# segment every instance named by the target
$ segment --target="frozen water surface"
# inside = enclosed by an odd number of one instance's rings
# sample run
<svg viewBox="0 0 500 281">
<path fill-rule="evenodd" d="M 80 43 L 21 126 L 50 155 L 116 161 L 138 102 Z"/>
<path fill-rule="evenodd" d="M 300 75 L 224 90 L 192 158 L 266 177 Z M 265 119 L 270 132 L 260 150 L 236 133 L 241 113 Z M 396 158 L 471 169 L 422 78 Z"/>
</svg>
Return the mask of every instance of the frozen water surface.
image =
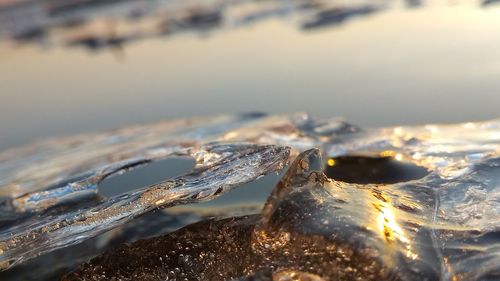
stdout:
<svg viewBox="0 0 500 281">
<path fill-rule="evenodd" d="M 163 278 L 214 279 L 285 280 L 299 276 L 313 280 L 391 279 L 400 280 L 494 280 L 500 278 L 500 157 L 500 120 L 472 123 L 363 129 L 340 120 L 321 120 L 302 113 L 286 115 L 252 114 L 176 120 L 60 139 L 51 139 L 0 153 L 0 193 L 3 198 L 0 237 L 0 263 L 4 269 L 58 249 L 77 244 L 159 208 L 211 199 L 235 187 L 284 168 L 290 160 L 296 159 L 269 197 L 261 215 L 204 221 L 164 236 L 122 247 L 88 263 L 73 275 L 88 278 Z M 172 156 L 195 158 L 195 167 L 187 174 L 113 197 L 107 197 L 99 193 L 99 183 L 112 176 Z M 347 157 L 387 159 L 427 170 L 428 174 L 393 182 L 357 184 L 334 180 L 328 171 Z M 300 152 L 313 148 L 320 149 L 307 151 L 295 159 Z M 134 261 L 126 266 L 123 260 Z M 360 169 L 367 163 L 359 162 Z"/>
</svg>

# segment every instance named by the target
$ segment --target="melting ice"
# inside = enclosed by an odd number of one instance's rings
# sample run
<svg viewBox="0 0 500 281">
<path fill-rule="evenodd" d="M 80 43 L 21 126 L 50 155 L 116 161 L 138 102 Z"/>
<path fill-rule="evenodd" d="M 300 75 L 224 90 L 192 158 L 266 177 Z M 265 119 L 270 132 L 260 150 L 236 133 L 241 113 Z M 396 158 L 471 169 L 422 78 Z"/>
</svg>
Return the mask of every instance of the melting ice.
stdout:
<svg viewBox="0 0 500 281">
<path fill-rule="evenodd" d="M 224 261 L 214 246 L 221 241 L 194 236 L 189 242 L 206 241 L 202 246 L 189 247 L 197 256 L 188 255 L 197 272 L 183 270 L 169 258 L 185 254 L 180 251 L 162 258 L 161 267 L 149 268 L 153 272 L 191 279 L 202 279 L 217 268 L 224 273 L 219 279 L 244 278 L 251 280 L 278 280 L 300 276 L 314 280 L 388 279 L 411 280 L 488 280 L 500 277 L 500 253 L 498 233 L 500 226 L 500 120 L 473 123 L 362 129 L 339 120 L 321 120 L 300 113 L 288 115 L 269 115 L 253 114 L 176 120 L 100 133 L 44 141 L 0 153 L 0 195 L 3 199 L 0 227 L 0 265 L 4 270 L 40 255 L 79 243 L 156 209 L 210 199 L 268 173 L 281 170 L 302 151 L 318 147 L 317 157 L 309 158 L 308 154 L 301 154 L 272 193 L 261 215 L 218 221 L 201 222 L 210 225 L 201 232 L 207 237 L 226 231 L 240 246 L 235 253 L 245 254 L 249 258 L 222 264 L 199 257 L 201 252 L 217 260 Z M 429 174 L 421 178 L 395 183 L 363 184 L 348 183 L 329 179 L 323 173 L 325 166 L 336 166 L 335 159 L 351 157 L 389 158 L 425 168 Z M 108 199 L 99 194 L 99 183 L 106 178 L 169 156 L 193 157 L 197 164 L 188 174 Z M 174 234 L 182 248 L 188 231 L 198 226 L 189 226 L 177 232 L 155 240 L 159 249 L 171 250 L 165 241 Z M 151 254 L 137 260 L 137 266 L 146 264 Z M 139 241 L 130 247 L 147 246 Z M 330 161 L 322 163 L 319 154 Z"/>
</svg>

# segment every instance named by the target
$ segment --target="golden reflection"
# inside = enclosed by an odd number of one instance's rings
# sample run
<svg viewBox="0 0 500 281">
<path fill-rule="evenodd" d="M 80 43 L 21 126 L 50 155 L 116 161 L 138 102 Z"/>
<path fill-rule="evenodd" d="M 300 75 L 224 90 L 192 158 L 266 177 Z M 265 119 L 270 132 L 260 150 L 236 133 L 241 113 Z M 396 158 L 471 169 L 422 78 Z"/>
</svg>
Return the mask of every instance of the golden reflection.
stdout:
<svg viewBox="0 0 500 281">
<path fill-rule="evenodd" d="M 439 130 L 438 126 L 434 125 L 425 125 L 425 128 L 433 134 L 437 134 L 439 131 Z"/>
<path fill-rule="evenodd" d="M 393 129 L 394 133 L 399 136 L 403 134 L 403 128 L 401 127 L 397 127 Z"/>
<path fill-rule="evenodd" d="M 237 137 L 238 137 L 238 133 L 233 131 L 231 132 L 226 133 L 223 137 L 224 140 L 228 140 L 233 139 Z"/>
<path fill-rule="evenodd" d="M 395 152 L 395 151 L 390 150 L 386 150 L 379 153 L 380 158 L 381 157 L 392 157 L 396 159 L 398 161 L 402 161 L 404 157 L 403 158 L 403 154 Z"/>
<path fill-rule="evenodd" d="M 393 157 L 397 154 L 396 153 L 395 151 L 387 150 L 385 151 L 380 152 L 380 157 Z"/>
<path fill-rule="evenodd" d="M 397 153 L 394 157 L 397 161 L 402 161 L 403 159 L 403 155 L 401 153 Z"/>
<path fill-rule="evenodd" d="M 163 204 L 164 202 L 165 204 L 165 199 L 161 199 L 157 201 L 154 203 L 158 206 Z"/>
<path fill-rule="evenodd" d="M 448 257 L 443 257 L 445 267 L 446 267 L 447 272 L 452 273 L 451 280 L 453 281 L 457 281 L 458 279 L 458 278 L 454 273 L 453 275 L 453 270 L 448 259 Z"/>
<path fill-rule="evenodd" d="M 391 207 L 386 205 L 378 205 L 377 208 L 380 212 L 377 218 L 377 223 L 378 229 L 383 237 L 389 242 L 393 242 L 397 240 L 401 241 L 405 246 L 405 250 L 407 258 L 415 259 L 419 256 L 412 251 L 412 246 L 409 239 L 405 234 L 403 229 L 399 225 L 396 220 L 395 214 Z"/>
<path fill-rule="evenodd" d="M 334 166 L 336 163 L 334 159 L 328 159 L 327 164 L 329 166 Z"/>
</svg>

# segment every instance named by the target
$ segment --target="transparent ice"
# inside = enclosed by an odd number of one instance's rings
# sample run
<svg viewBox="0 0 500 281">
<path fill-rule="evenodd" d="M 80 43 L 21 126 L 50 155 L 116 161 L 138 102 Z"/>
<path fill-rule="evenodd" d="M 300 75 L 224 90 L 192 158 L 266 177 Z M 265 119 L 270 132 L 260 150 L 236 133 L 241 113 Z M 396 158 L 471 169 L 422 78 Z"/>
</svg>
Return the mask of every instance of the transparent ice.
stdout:
<svg viewBox="0 0 500 281">
<path fill-rule="evenodd" d="M 3 198 L 0 237 L 0 263 L 4 269 L 51 251 L 78 243 L 158 208 L 211 199 L 243 183 L 254 180 L 267 173 L 280 170 L 301 151 L 317 147 L 324 157 L 367 154 L 378 155 L 390 152 L 395 158 L 426 167 L 430 173 L 422 179 L 389 185 L 359 187 L 333 182 L 333 186 L 341 186 L 342 192 L 332 192 L 344 202 L 334 208 L 341 209 L 351 225 L 372 231 L 366 235 L 367 242 L 381 228 L 386 237 L 389 230 L 399 246 L 396 250 L 402 254 L 403 259 L 417 271 L 432 257 L 436 261 L 430 269 L 442 280 L 475 280 L 498 278 L 500 263 L 500 120 L 447 125 L 404 126 L 400 127 L 361 129 L 338 119 L 321 120 L 302 113 L 286 115 L 252 114 L 176 120 L 100 133 L 48 140 L 2 152 L 0 156 L 0 194 Z M 155 185 L 110 198 L 99 195 L 99 184 L 103 179 L 172 155 L 190 157 L 196 159 L 196 165 L 190 173 Z M 341 229 L 333 228 L 328 231 L 349 232 L 350 228 Z M 369 206 L 378 205 L 375 211 Z"/>
</svg>

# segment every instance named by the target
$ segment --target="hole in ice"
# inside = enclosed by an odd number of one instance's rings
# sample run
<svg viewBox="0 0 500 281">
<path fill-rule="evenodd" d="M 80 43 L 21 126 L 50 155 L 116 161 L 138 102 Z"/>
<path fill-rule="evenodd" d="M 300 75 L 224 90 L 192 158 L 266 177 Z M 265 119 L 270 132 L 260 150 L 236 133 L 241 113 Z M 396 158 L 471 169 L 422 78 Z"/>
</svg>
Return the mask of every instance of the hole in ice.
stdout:
<svg viewBox="0 0 500 281">
<path fill-rule="evenodd" d="M 122 173 L 111 176 L 103 180 L 99 185 L 99 194 L 106 196 L 114 196 L 143 187 L 151 185 L 186 173 L 192 170 L 195 164 L 195 160 L 188 158 L 177 158 L 171 157 L 158 161 L 149 163 L 133 168 Z"/>
<path fill-rule="evenodd" d="M 401 154 L 390 151 L 385 151 L 375 156 L 342 156 L 328 159 L 325 168 L 325 173 L 329 178 L 350 183 L 367 184 L 388 184 L 402 182 L 419 179 L 424 177 L 429 173 L 427 169 L 405 160 L 405 157 Z"/>
<path fill-rule="evenodd" d="M 219 197 L 209 201 L 193 204 L 181 205 L 166 209 L 167 212 L 172 213 L 184 212 L 187 213 L 191 212 L 196 213 L 207 213 L 211 214 L 224 213 L 224 217 L 229 214 L 236 215 L 251 214 L 260 211 L 270 193 L 286 171 L 288 168 L 284 168 L 279 174 L 272 173 L 264 176 L 254 181 L 242 185 L 224 194 Z"/>
</svg>

